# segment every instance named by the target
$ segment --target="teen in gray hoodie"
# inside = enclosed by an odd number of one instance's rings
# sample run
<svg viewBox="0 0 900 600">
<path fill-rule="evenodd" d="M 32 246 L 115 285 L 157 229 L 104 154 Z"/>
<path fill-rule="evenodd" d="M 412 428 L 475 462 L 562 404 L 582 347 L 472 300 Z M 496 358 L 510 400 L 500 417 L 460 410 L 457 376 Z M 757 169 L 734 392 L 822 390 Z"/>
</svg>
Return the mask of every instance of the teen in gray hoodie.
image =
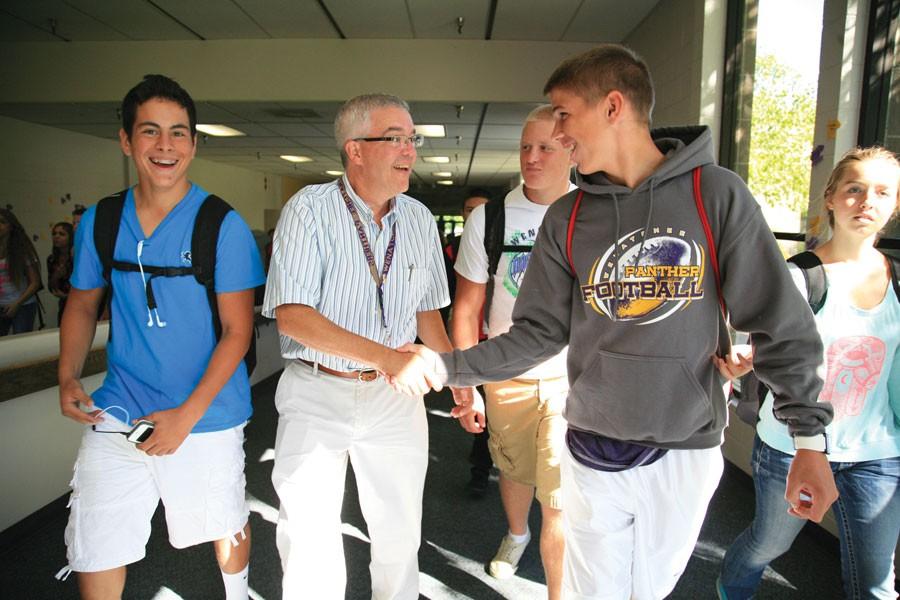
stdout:
<svg viewBox="0 0 900 600">
<path fill-rule="evenodd" d="M 718 259 L 724 301 L 733 327 L 754 334 L 756 374 L 775 392 L 775 415 L 787 424 L 802 448 L 824 448 L 824 428 L 831 418 L 831 406 L 815 402 L 822 383 L 816 372 L 823 351 L 809 307 L 792 282 L 771 231 L 745 184 L 737 175 L 714 164 L 711 133 L 705 126 L 649 131 L 654 90 L 645 64 L 626 47 L 605 45 L 562 63 L 546 85 L 557 118 L 556 135 L 574 147 L 578 189 L 553 204 L 547 212 L 517 299 L 511 331 L 470 349 L 439 355 L 417 349 L 441 380 L 458 386 L 512 378 L 569 345 L 568 372 L 571 387 L 566 407 L 568 453 L 562 458 L 562 500 L 566 545 L 564 589 L 568 598 L 661 598 L 669 594 L 686 566 L 723 467 L 720 446 L 727 413 L 721 378 L 712 361 L 723 326 L 711 253 L 694 198 L 696 176 Z M 799 451 L 788 484 L 788 498 L 797 516 L 819 520 L 837 496 L 827 461 L 821 451 Z M 812 500 L 800 500 L 801 488 Z"/>
</svg>

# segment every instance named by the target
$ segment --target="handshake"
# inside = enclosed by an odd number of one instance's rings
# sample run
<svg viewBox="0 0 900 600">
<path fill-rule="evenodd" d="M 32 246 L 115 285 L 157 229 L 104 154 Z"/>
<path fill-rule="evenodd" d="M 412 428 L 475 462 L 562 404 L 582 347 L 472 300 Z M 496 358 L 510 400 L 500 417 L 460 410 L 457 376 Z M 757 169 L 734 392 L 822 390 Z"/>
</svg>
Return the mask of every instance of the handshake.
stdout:
<svg viewBox="0 0 900 600">
<path fill-rule="evenodd" d="M 398 392 L 412 396 L 421 396 L 431 390 L 440 391 L 443 387 L 444 368 L 438 353 L 423 345 L 410 343 L 400 347 L 393 352 L 382 374 L 387 382 Z M 484 426 L 484 409 L 482 400 L 474 387 L 451 388 L 455 405 L 451 412 L 452 417 L 459 419 L 466 430 L 474 432 L 480 432 Z"/>
</svg>

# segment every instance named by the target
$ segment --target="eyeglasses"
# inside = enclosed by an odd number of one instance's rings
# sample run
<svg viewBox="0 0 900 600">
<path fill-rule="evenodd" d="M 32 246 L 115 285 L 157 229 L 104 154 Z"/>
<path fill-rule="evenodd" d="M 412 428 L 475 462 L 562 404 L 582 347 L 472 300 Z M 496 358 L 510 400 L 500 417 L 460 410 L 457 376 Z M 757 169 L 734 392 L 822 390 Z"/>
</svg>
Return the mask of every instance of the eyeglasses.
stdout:
<svg viewBox="0 0 900 600">
<path fill-rule="evenodd" d="M 367 137 L 353 138 L 353 141 L 376 142 L 389 142 L 393 147 L 397 148 L 409 144 L 417 148 L 422 147 L 424 143 L 424 136 L 420 134 L 414 134 L 410 136 L 400 135 L 377 137 Z"/>
</svg>

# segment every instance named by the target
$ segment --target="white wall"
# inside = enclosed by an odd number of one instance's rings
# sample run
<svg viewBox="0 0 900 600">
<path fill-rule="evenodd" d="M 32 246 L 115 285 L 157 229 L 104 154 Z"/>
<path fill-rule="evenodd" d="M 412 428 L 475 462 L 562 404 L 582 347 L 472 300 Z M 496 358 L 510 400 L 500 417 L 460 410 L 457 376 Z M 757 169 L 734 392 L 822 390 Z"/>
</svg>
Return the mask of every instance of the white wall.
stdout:
<svg viewBox="0 0 900 600">
<path fill-rule="evenodd" d="M 117 142 L 46 126 L 0 117 L 0 206 L 13 205 L 13 210 L 28 234 L 39 236 L 34 245 L 41 260 L 45 261 L 51 250 L 50 232 L 53 224 L 60 221 L 71 221 L 71 212 L 75 203 L 91 205 L 101 198 L 137 182 L 131 161 L 124 158 Z M 202 145 L 189 171 L 189 177 L 204 188 L 223 197 L 238 211 L 253 229 L 263 230 L 265 209 L 280 209 L 282 177 L 204 160 Z M 47 312 L 46 320 L 49 328 L 56 325 L 57 300 L 44 289 L 40 295 Z M 41 275 L 46 285 L 46 272 Z M 42 261 L 42 272 L 47 269 Z"/>
<path fill-rule="evenodd" d="M 700 124 L 700 90 L 701 86 L 704 18 L 704 0 L 662 0 L 625 39 L 623 43 L 641 55 L 649 67 L 656 91 L 656 105 L 653 117 L 653 127 Z"/>
</svg>

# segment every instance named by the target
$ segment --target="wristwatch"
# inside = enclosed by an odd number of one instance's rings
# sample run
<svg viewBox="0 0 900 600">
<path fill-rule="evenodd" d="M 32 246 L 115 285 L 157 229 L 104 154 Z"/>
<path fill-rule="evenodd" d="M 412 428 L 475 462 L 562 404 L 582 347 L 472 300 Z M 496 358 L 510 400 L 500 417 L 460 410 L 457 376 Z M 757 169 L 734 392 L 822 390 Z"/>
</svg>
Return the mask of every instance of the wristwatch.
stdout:
<svg viewBox="0 0 900 600">
<path fill-rule="evenodd" d="M 794 450 L 800 450 L 802 449 L 822 452 L 828 455 L 829 451 L 828 434 L 818 434 L 820 435 L 808 436 L 794 436 L 793 440 Z"/>
</svg>

